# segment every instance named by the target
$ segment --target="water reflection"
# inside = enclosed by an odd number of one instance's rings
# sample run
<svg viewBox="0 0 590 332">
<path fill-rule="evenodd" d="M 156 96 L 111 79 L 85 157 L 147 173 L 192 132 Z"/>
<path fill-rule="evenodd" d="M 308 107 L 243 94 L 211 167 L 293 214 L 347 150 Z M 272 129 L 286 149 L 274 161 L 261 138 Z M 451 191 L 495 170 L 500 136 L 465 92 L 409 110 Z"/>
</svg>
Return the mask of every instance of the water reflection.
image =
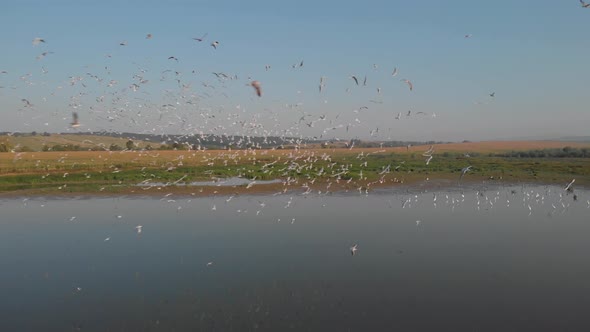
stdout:
<svg viewBox="0 0 590 332">
<path fill-rule="evenodd" d="M 40 330 L 44 331 L 169 330 L 247 330 L 431 331 L 436 330 L 477 331 L 530 331 L 585 330 L 590 324 L 585 311 L 590 302 L 590 268 L 586 255 L 590 248 L 589 192 L 576 190 L 577 202 L 558 187 L 531 186 L 417 191 L 384 189 L 365 195 L 342 193 L 327 195 L 303 195 L 297 193 L 269 196 L 204 197 L 174 196 L 142 198 L 14 199 L 1 201 L 0 284 L 4 285 L 0 302 L 2 331 Z M 349 247 L 358 243 L 358 251 L 351 257 Z"/>
</svg>

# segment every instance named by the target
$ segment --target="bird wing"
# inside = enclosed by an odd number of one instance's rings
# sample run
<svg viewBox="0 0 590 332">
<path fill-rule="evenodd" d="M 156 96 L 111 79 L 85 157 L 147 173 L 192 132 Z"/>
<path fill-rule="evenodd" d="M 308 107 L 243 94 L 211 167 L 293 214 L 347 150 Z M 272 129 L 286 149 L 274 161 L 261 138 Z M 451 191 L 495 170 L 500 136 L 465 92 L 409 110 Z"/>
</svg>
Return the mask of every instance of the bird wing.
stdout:
<svg viewBox="0 0 590 332">
<path fill-rule="evenodd" d="M 356 85 L 360 84 L 358 83 L 358 79 L 354 76 L 350 77 L 355 81 Z"/>
</svg>

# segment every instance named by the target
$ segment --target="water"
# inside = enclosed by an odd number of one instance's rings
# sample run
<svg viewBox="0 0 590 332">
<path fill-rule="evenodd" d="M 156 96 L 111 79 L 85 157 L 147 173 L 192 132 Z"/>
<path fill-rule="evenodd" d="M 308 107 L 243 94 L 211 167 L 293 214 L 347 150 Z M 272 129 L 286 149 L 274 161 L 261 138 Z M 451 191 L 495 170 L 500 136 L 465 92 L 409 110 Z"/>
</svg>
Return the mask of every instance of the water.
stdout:
<svg viewBox="0 0 590 332">
<path fill-rule="evenodd" d="M 244 178 L 236 177 L 231 177 L 229 178 L 216 178 L 210 181 L 195 181 L 187 183 L 183 182 L 174 183 L 172 182 L 165 183 L 163 182 L 141 182 L 137 184 L 137 186 L 144 187 L 148 187 L 167 186 L 171 185 L 180 186 L 217 186 L 221 187 L 234 186 L 240 186 L 252 184 L 268 184 L 279 183 L 283 182 L 279 179 L 267 180 L 252 180 Z"/>
<path fill-rule="evenodd" d="M 529 186 L 462 190 L 448 189 L 425 192 L 385 189 L 368 194 L 343 193 L 326 196 L 293 194 L 270 196 L 227 196 L 211 197 L 169 196 L 137 198 L 7 199 L 0 201 L 0 296 L 0 331 L 280 331 L 287 330 L 306 331 L 581 331 L 590 329 L 587 309 L 590 305 L 590 224 L 589 191 L 576 190 L 577 201 L 557 187 Z M 349 247 L 358 243 L 358 252 L 352 257 Z M 135 229 L 142 224 L 141 234 Z"/>
</svg>

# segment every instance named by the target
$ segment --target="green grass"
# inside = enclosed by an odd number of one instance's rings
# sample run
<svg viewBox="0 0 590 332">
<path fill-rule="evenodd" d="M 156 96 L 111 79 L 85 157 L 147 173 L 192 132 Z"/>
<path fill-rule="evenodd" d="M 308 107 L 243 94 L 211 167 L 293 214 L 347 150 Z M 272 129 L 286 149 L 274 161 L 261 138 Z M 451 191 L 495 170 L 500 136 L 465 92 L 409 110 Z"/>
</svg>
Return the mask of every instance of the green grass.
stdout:
<svg viewBox="0 0 590 332">
<path fill-rule="evenodd" d="M 119 192 L 127 188 L 135 188 L 138 183 L 145 181 L 152 183 L 170 183 L 183 178 L 182 182 L 209 180 L 214 177 L 241 177 L 262 180 L 290 177 L 300 179 L 300 183 L 316 178 L 318 183 L 335 181 L 345 167 L 347 172 L 339 176 L 340 180 L 351 180 L 352 185 L 361 185 L 381 179 L 391 180 L 398 179 L 407 181 L 442 178 L 449 179 L 459 178 L 462 168 L 471 165 L 473 169 L 465 176 L 465 180 L 476 179 L 492 179 L 513 182 L 522 181 L 563 184 L 575 178 L 579 184 L 590 184 L 590 159 L 572 158 L 534 158 L 529 159 L 480 156 L 469 158 L 459 158 L 455 155 L 435 155 L 430 164 L 426 166 L 424 157 L 416 153 L 385 153 L 371 154 L 358 160 L 358 151 L 338 150 L 333 151 L 329 160 L 320 159 L 322 150 L 315 150 L 316 154 L 312 158 L 307 151 L 301 158 L 286 158 L 289 152 L 285 150 L 278 161 L 277 155 L 257 155 L 255 160 L 250 157 L 228 156 L 227 152 L 217 152 L 204 159 L 202 155 L 196 155 L 191 159 L 185 158 L 182 166 L 178 166 L 177 154 L 157 155 L 146 159 L 137 154 L 109 154 L 94 152 L 62 153 L 60 158 L 47 159 L 43 153 L 32 153 L 19 158 L 12 154 L 0 155 L 0 192 L 9 192 L 19 190 L 33 190 L 83 192 L 94 192 L 101 190 L 108 192 Z M 262 165 L 277 161 L 274 165 L 263 168 Z M 391 172 L 381 174 L 388 165 Z M 307 162 L 311 157 L 313 163 Z"/>
</svg>

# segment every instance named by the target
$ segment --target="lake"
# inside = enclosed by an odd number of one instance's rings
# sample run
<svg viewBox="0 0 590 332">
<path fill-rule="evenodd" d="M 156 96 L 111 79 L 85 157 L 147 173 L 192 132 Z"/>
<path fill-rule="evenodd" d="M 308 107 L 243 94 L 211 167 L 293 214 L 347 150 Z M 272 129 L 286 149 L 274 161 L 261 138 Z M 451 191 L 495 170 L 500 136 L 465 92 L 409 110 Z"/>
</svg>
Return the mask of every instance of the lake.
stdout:
<svg viewBox="0 0 590 332">
<path fill-rule="evenodd" d="M 428 331 L 581 331 L 590 329 L 590 258 L 590 190 L 575 189 L 576 200 L 561 187 L 530 185 L 511 186 L 480 186 L 420 189 L 410 187 L 372 191 L 305 195 L 299 192 L 270 195 L 240 195 L 209 197 L 180 196 L 163 192 L 160 196 L 140 197 L 3 198 L 0 202 L 0 296 L 0 331 Z M 358 249 L 353 256 L 350 248 L 356 244 Z"/>
</svg>

